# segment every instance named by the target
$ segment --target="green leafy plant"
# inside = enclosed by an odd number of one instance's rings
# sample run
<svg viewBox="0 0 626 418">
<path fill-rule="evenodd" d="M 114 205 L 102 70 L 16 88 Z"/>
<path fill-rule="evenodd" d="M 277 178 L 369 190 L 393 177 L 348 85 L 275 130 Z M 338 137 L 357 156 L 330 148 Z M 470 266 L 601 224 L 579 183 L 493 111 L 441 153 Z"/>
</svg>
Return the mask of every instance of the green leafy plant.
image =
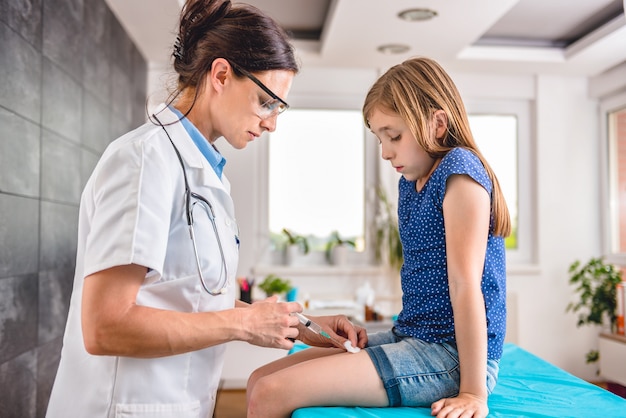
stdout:
<svg viewBox="0 0 626 418">
<path fill-rule="evenodd" d="M 304 236 L 295 233 L 283 227 L 282 232 L 286 240 L 286 246 L 295 245 L 299 246 L 304 254 L 308 254 L 309 250 L 309 244 L 308 239 Z"/>
<path fill-rule="evenodd" d="M 273 274 L 268 274 L 264 279 L 258 286 L 262 290 L 265 292 L 268 297 L 277 294 L 281 294 L 289 291 L 292 287 L 290 281 L 287 279 L 283 279 Z"/>
<path fill-rule="evenodd" d="M 393 269 L 399 271 L 403 263 L 403 252 L 398 227 L 397 216 L 383 189 L 378 187 L 377 193 L 381 206 L 379 216 L 377 220 L 376 235 L 376 259 L 380 262 L 384 260 L 386 255 L 386 260 Z"/>
<path fill-rule="evenodd" d="M 354 240 L 346 239 L 341 238 L 339 232 L 335 230 L 331 234 L 329 239 L 326 244 L 325 250 L 326 258 L 330 263 L 331 259 L 331 253 L 333 248 L 339 246 L 345 245 L 355 248 L 356 244 Z"/>
<path fill-rule="evenodd" d="M 617 303 L 616 294 L 616 285 L 621 282 L 621 271 L 611 264 L 606 263 L 603 258 L 593 258 L 584 265 L 579 261 L 573 262 L 569 268 L 570 279 L 569 283 L 575 287 L 580 299 L 576 302 L 569 303 L 565 311 L 579 312 L 577 326 L 592 324 L 601 325 L 607 324 L 607 319 L 612 332 L 616 330 L 617 317 L 616 312 Z M 586 354 L 587 363 L 597 362 L 599 356 L 598 350 L 592 350 Z"/>
</svg>

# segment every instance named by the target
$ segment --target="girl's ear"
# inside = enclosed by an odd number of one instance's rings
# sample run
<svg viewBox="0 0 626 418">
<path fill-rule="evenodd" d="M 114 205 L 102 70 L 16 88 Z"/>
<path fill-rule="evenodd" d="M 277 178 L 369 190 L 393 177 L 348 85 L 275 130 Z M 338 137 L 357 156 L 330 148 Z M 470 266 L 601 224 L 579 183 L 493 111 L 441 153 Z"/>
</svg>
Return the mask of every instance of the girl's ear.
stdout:
<svg viewBox="0 0 626 418">
<path fill-rule="evenodd" d="M 435 111 L 433 115 L 433 119 L 435 131 L 435 138 L 440 139 L 445 138 L 448 128 L 448 119 L 447 115 L 444 110 L 440 109 Z"/>
</svg>

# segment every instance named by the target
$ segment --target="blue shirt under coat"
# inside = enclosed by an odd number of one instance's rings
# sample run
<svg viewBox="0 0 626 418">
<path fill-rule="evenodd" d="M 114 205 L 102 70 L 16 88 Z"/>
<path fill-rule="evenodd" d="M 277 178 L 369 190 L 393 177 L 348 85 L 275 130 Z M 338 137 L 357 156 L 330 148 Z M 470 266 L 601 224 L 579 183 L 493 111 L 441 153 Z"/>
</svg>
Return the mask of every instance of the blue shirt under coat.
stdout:
<svg viewBox="0 0 626 418">
<path fill-rule="evenodd" d="M 168 106 L 179 118 L 183 126 L 191 138 L 217 175 L 221 179 L 226 160 L 219 152 L 192 123 L 189 119 L 184 116 L 180 111 L 172 106 Z"/>
</svg>

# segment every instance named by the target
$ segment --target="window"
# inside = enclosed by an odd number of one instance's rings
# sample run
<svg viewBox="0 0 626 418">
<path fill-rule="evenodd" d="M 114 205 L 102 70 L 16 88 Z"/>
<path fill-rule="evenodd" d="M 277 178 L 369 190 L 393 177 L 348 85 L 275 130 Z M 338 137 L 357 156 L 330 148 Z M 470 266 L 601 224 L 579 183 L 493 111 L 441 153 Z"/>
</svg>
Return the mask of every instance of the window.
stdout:
<svg viewBox="0 0 626 418">
<path fill-rule="evenodd" d="M 612 194 L 615 204 L 611 206 L 615 209 L 613 213 L 616 233 L 614 239 L 613 252 L 622 253 L 626 253 L 626 107 L 608 113 L 609 142 L 610 140 L 612 150 L 611 154 L 614 161 L 614 166 L 612 178 L 613 182 L 611 189 Z"/>
<path fill-rule="evenodd" d="M 518 202 L 518 176 L 517 155 L 518 137 L 517 139 L 518 123 L 516 115 L 498 114 L 469 114 L 469 120 L 472 132 L 479 148 L 496 174 L 507 203 L 511 218 L 512 226 L 512 233 L 506 240 L 506 249 L 513 250 L 518 249 L 517 240 L 517 234 L 518 216 L 517 212 Z"/>
<path fill-rule="evenodd" d="M 534 237 L 534 215 L 532 209 L 533 194 L 531 184 L 531 164 L 530 113 L 528 101 L 493 101 L 467 102 L 467 108 L 471 129 L 478 146 L 497 176 L 510 212 L 512 224 L 512 234 L 506 239 L 507 259 L 510 264 L 527 264 L 535 261 L 535 255 L 532 250 Z"/>
<path fill-rule="evenodd" d="M 364 236 L 364 126 L 360 111 L 345 110 L 292 109 L 281 116 L 280 122 L 269 143 L 269 229 L 272 236 L 280 235 L 283 228 L 308 237 L 314 244 L 312 249 L 321 250 L 326 239 L 336 230 L 342 238 L 356 239 L 362 251 Z"/>
<path fill-rule="evenodd" d="M 605 254 L 614 262 L 622 265 L 626 264 L 626 95 L 622 95 L 603 102 L 601 106 L 601 119 L 603 123 L 602 132 L 606 142 L 604 157 L 607 164 L 604 177 L 606 198 L 602 200 L 605 204 Z"/>
</svg>

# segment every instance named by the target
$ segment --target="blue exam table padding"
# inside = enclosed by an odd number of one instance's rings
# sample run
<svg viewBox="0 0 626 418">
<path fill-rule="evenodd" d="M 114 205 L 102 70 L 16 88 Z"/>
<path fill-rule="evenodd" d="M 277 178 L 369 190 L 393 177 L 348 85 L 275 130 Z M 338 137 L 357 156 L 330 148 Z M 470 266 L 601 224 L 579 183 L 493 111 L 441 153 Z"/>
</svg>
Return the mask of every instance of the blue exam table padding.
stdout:
<svg viewBox="0 0 626 418">
<path fill-rule="evenodd" d="M 547 362 L 511 343 L 507 343 L 504 347 L 503 357 L 500 362 L 500 370 L 498 383 L 488 402 L 490 411 L 489 417 L 522 417 L 526 418 L 553 417 L 563 418 L 578 417 L 626 418 L 626 400 L 593 384 L 587 382 Z M 380 418 L 431 417 L 429 408 L 415 408 L 405 407 L 383 408 L 339 407 L 310 407 L 298 409 L 292 414 L 292 418 L 320 418 L 324 417 L 343 418 Z"/>
</svg>

